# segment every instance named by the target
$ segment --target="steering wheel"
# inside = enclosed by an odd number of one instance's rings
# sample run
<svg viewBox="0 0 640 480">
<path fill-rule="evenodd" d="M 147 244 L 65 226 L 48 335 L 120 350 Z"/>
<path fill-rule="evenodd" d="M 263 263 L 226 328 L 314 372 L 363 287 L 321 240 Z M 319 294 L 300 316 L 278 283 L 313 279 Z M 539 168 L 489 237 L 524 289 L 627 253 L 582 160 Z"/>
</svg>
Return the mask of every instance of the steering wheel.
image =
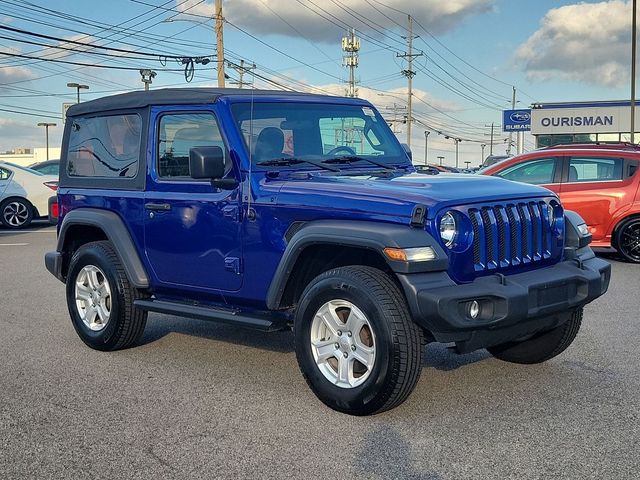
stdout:
<svg viewBox="0 0 640 480">
<path fill-rule="evenodd" d="M 356 151 L 352 148 L 347 146 L 341 145 L 343 146 L 338 146 L 330 150 L 326 155 L 334 156 L 343 151 L 349 154 L 350 155 L 356 155 Z"/>
</svg>

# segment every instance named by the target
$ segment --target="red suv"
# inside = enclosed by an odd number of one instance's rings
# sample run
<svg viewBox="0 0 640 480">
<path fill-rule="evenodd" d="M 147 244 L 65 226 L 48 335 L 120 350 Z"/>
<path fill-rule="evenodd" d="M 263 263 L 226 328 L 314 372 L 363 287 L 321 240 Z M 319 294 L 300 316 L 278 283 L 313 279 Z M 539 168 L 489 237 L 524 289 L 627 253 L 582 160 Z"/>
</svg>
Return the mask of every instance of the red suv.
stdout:
<svg viewBox="0 0 640 480">
<path fill-rule="evenodd" d="M 565 208 L 579 213 L 585 220 L 593 237 L 592 247 L 614 247 L 628 261 L 640 263 L 640 177 L 638 173 L 640 161 L 640 147 L 630 144 L 574 144 L 546 148 L 508 159 L 487 168 L 480 172 L 485 175 L 492 175 L 511 180 L 544 186 L 558 194 Z"/>
</svg>

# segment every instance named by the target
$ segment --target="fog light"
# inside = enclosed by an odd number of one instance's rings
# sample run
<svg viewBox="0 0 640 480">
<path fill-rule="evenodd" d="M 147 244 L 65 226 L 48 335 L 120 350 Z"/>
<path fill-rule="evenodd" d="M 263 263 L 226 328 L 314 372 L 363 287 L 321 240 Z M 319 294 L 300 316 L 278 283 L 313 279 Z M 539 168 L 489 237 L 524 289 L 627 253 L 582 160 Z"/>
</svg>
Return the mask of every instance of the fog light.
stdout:
<svg viewBox="0 0 640 480">
<path fill-rule="evenodd" d="M 480 306 L 478 301 L 474 300 L 471 302 L 469 302 L 468 311 L 470 318 L 475 320 L 479 315 L 480 313 Z"/>
</svg>

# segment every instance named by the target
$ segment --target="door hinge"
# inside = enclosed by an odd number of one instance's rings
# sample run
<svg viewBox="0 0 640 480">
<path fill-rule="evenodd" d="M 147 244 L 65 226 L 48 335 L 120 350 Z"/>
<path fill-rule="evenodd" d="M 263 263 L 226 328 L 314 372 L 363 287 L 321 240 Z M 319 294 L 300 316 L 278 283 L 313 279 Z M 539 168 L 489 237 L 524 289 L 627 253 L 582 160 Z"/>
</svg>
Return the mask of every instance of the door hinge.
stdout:
<svg viewBox="0 0 640 480">
<path fill-rule="evenodd" d="M 423 205 L 419 204 L 414 207 L 411 218 L 410 224 L 412 227 L 423 228 L 425 223 L 425 219 L 427 208 Z"/>
<path fill-rule="evenodd" d="M 240 258 L 236 257 L 226 257 L 224 260 L 225 270 L 229 271 L 238 275 L 242 273 L 242 264 Z"/>
<path fill-rule="evenodd" d="M 223 216 L 230 219 L 234 221 L 239 221 L 239 208 L 236 206 L 232 205 L 228 205 L 222 208 L 222 210 Z"/>
</svg>

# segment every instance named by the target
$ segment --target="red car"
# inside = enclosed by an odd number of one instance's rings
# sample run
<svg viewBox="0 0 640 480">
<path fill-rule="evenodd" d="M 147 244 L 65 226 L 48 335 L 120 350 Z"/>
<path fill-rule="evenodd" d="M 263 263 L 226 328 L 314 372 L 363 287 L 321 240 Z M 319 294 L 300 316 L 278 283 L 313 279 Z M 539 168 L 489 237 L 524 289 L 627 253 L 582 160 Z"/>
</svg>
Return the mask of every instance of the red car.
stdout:
<svg viewBox="0 0 640 480">
<path fill-rule="evenodd" d="M 545 148 L 505 160 L 480 171 L 485 175 L 492 175 L 515 181 L 541 185 L 558 194 L 564 207 L 577 212 L 583 217 L 593 237 L 592 247 L 614 247 L 628 261 L 640 264 L 640 176 L 638 172 L 640 165 L 640 147 L 629 144 L 574 144 Z"/>
</svg>

